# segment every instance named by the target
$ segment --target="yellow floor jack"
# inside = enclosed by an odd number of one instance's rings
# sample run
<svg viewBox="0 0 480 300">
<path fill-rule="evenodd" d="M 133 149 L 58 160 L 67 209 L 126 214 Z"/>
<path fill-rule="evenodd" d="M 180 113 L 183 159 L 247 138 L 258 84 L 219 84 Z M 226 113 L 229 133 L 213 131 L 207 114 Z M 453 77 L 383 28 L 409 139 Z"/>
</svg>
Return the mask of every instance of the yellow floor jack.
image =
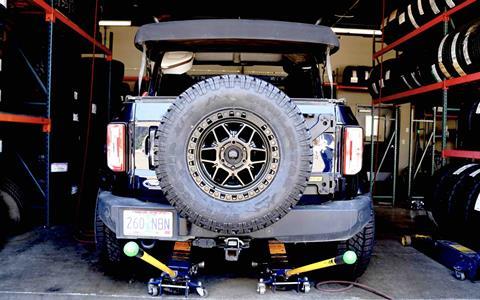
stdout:
<svg viewBox="0 0 480 300">
<path fill-rule="evenodd" d="M 280 290 L 289 290 L 294 289 L 298 292 L 308 293 L 310 291 L 311 287 L 308 277 L 302 275 L 302 274 L 316 270 L 344 264 L 354 264 L 357 259 L 356 253 L 352 251 L 347 251 L 342 255 L 332 258 L 293 269 L 285 268 L 288 264 L 288 258 L 285 246 L 283 243 L 275 241 L 270 241 L 268 246 L 270 255 L 270 263 L 266 264 L 263 264 L 264 268 L 261 274 L 257 287 L 257 292 L 260 294 L 265 294 L 267 287 L 271 288 L 273 292 Z M 253 263 L 253 267 L 258 267 L 259 263 Z"/>
<path fill-rule="evenodd" d="M 198 264 L 190 265 L 191 242 L 176 242 L 174 246 L 172 257 L 167 265 L 159 261 L 140 248 L 136 242 L 130 241 L 124 247 L 124 253 L 129 257 L 136 257 L 140 259 L 162 271 L 160 278 L 153 278 L 148 281 L 148 293 L 152 296 L 160 296 L 166 293 L 178 295 L 183 294 L 186 298 L 191 291 L 195 291 L 200 297 L 206 297 L 208 294 L 206 289 L 200 281 L 192 280 L 197 273 L 199 268 L 204 268 L 204 262 Z"/>
</svg>

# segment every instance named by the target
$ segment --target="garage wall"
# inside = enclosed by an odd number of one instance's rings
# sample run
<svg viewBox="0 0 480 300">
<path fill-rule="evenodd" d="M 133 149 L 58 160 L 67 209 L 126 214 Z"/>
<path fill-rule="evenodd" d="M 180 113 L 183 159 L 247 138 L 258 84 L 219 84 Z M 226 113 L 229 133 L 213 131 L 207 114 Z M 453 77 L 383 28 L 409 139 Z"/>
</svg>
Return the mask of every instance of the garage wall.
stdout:
<svg viewBox="0 0 480 300">
<path fill-rule="evenodd" d="M 141 60 L 141 52 L 135 48 L 134 43 L 134 38 L 138 27 L 110 27 L 107 32 L 107 36 L 109 36 L 109 32 L 113 32 L 114 36 L 113 41 L 113 59 L 121 61 L 125 64 L 125 76 L 138 76 Z"/>
<path fill-rule="evenodd" d="M 340 36 L 340 50 L 332 56 L 332 65 L 337 74 L 337 80 L 341 82 L 341 80 L 345 66 L 352 65 L 359 65 L 372 66 L 372 37 L 346 36 Z M 338 93 L 338 97 L 346 99 L 346 103 L 350 106 L 355 114 L 357 105 L 371 105 L 371 98 L 369 93 L 364 93 L 340 91 Z"/>
</svg>

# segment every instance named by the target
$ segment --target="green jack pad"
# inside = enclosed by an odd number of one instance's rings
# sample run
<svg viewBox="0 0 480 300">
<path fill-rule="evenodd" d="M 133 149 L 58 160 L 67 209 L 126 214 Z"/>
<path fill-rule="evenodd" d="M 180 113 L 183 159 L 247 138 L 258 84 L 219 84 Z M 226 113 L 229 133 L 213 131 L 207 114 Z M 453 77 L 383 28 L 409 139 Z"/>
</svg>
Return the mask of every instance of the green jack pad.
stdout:
<svg viewBox="0 0 480 300">
<path fill-rule="evenodd" d="M 126 244 L 125 245 L 123 249 L 125 255 L 129 257 L 134 257 L 138 254 L 140 249 L 138 244 L 136 242 L 132 241 L 131 241 Z"/>
<path fill-rule="evenodd" d="M 357 257 L 356 252 L 348 250 L 350 251 L 346 251 L 343 256 L 343 260 L 345 264 L 349 264 L 349 265 L 353 264 L 357 261 Z"/>
</svg>

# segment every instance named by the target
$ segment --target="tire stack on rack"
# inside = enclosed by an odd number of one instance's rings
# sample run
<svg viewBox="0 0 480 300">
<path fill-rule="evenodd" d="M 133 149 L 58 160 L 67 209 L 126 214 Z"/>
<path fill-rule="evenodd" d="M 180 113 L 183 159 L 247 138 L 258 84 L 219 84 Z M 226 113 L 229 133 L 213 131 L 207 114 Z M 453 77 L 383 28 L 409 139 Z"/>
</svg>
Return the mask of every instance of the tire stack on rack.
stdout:
<svg viewBox="0 0 480 300">
<path fill-rule="evenodd" d="M 447 35 L 432 49 L 426 49 L 422 50 L 414 49 L 410 51 L 406 51 L 398 58 L 388 60 L 372 69 L 370 76 L 369 88 L 373 98 L 376 99 L 381 96 L 387 96 L 392 94 L 417 88 L 442 81 L 446 79 L 456 78 L 480 71 L 480 20 L 476 20 L 458 30 L 454 31 Z"/>
<path fill-rule="evenodd" d="M 343 71 L 342 82 L 343 85 L 350 86 L 355 86 L 366 87 L 368 84 L 369 76 L 371 67 L 365 66 L 346 66 Z"/>
<path fill-rule="evenodd" d="M 89 34 L 92 35 L 94 28 L 94 22 L 89 18 L 85 18 L 85 16 L 92 16 L 95 14 L 95 10 L 96 0 L 53 0 L 53 7 L 61 12 L 84 30 Z"/>
<path fill-rule="evenodd" d="M 425 24 L 436 16 L 444 12 L 445 9 L 451 9 L 465 0 L 411 0 L 409 1 L 402 1 L 398 6 L 394 8 L 388 13 L 386 15 L 383 22 L 384 34 L 384 40 L 388 45 L 401 37 Z"/>
<path fill-rule="evenodd" d="M 118 113 L 121 105 L 124 70 L 124 64 L 114 60 L 110 63 L 104 58 L 94 58 L 94 80 L 92 97 L 90 106 L 90 90 L 92 70 L 92 57 L 87 57 L 81 59 L 78 75 L 77 98 L 74 102 L 75 108 L 73 114 L 77 117 L 73 121 L 79 137 L 74 143 L 73 149 L 77 154 L 73 157 L 72 166 L 75 179 L 74 186 L 78 187 L 80 193 L 82 218 L 85 222 L 84 227 L 90 227 L 93 223 L 93 215 L 99 184 L 100 170 L 106 169 L 106 156 L 105 152 L 106 136 L 106 127 L 111 118 Z M 111 78 L 109 78 L 109 70 L 111 66 Z M 109 82 L 111 82 L 111 88 L 109 92 Z"/>
<path fill-rule="evenodd" d="M 476 133 L 480 132 L 480 92 L 476 91 L 469 91 L 460 97 L 466 100 L 461 104 L 459 116 L 458 128 L 459 136 L 459 141 L 458 148 L 464 150 L 471 150 L 475 151 L 480 150 L 480 140 L 476 134 Z"/>
<path fill-rule="evenodd" d="M 445 237 L 457 240 L 477 249 L 480 247 L 480 238 L 477 234 L 469 234 L 480 227 L 480 164 L 472 163 L 462 163 L 454 162 L 438 170 L 432 179 L 432 188 L 426 201 L 426 207 L 430 212 L 431 217 L 438 227 L 441 234 Z"/>
</svg>

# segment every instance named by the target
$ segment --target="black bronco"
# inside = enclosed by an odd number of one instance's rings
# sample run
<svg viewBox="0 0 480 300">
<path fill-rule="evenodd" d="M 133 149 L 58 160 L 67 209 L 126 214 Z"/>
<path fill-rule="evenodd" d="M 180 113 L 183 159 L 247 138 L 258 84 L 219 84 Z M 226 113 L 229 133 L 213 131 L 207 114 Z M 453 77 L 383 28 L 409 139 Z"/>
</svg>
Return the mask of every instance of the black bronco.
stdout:
<svg viewBox="0 0 480 300">
<path fill-rule="evenodd" d="M 128 97 L 120 116 L 107 128 L 107 160 L 111 172 L 106 189 L 99 191 L 96 213 L 96 242 L 108 263 L 121 263 L 123 245 L 130 240 L 137 240 L 147 249 L 174 241 L 190 241 L 194 247 L 224 248 L 226 260 L 237 260 L 241 251 L 259 240 L 277 240 L 286 243 L 334 243 L 339 254 L 349 249 L 357 252 L 358 260 L 351 270 L 357 277 L 363 273 L 369 262 L 374 241 L 374 218 L 371 196 L 360 188 L 359 173 L 362 169 L 363 131 L 349 108 L 343 102 L 325 95 L 322 72 L 331 74 L 330 55 L 340 47 L 337 37 L 329 27 L 277 21 L 223 20 L 172 21 L 145 25 L 138 30 L 134 43 L 144 53 L 138 85 L 139 96 Z M 145 71 L 148 80 L 143 82 Z"/>
</svg>

